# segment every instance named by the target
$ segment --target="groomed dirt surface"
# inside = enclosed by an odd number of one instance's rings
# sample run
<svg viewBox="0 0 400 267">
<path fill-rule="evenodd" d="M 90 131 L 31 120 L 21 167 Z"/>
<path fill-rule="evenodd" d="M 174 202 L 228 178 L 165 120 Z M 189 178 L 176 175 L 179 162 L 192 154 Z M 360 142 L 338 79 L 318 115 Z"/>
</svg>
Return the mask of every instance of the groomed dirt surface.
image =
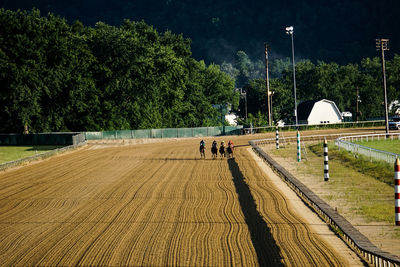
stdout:
<svg viewBox="0 0 400 267">
<path fill-rule="evenodd" d="M 359 264 L 349 260 L 349 253 L 338 249 L 314 230 L 313 225 L 304 219 L 283 193 L 266 176 L 248 150 L 247 141 L 253 137 L 235 137 L 235 159 L 211 159 L 210 151 L 207 151 L 207 159 L 200 160 L 198 150 L 199 139 L 175 140 L 150 144 L 126 145 L 92 145 L 30 165 L 0 173 L 0 265 L 9 266 L 39 265 L 44 266 L 221 266 L 274 266 L 278 265 L 297 266 L 345 266 Z M 207 138 L 207 146 L 211 144 L 212 139 Z"/>
</svg>

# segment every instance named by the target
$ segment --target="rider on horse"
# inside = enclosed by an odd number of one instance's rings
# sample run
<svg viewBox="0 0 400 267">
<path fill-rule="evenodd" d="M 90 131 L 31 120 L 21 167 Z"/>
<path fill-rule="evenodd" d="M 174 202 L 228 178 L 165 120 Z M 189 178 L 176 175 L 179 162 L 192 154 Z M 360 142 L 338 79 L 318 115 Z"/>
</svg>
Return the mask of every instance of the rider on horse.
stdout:
<svg viewBox="0 0 400 267">
<path fill-rule="evenodd" d="M 234 144 L 233 143 L 231 140 L 229 140 L 228 145 L 227 151 L 228 151 L 229 156 L 232 156 L 233 157 Z"/>
<path fill-rule="evenodd" d="M 224 141 L 222 141 L 220 146 L 219 150 L 221 157 L 225 157 L 226 156 L 225 153 L 225 145 Z"/>
<path fill-rule="evenodd" d="M 218 144 L 216 140 L 214 140 L 212 144 L 212 146 L 211 150 L 213 158 L 216 158 L 217 156 L 218 150 L 217 145 L 218 147 Z"/>
<path fill-rule="evenodd" d="M 202 140 L 200 142 L 200 154 L 202 158 L 204 156 L 205 159 L 205 151 L 204 153 L 205 149 L 205 142 L 206 141 Z"/>
</svg>

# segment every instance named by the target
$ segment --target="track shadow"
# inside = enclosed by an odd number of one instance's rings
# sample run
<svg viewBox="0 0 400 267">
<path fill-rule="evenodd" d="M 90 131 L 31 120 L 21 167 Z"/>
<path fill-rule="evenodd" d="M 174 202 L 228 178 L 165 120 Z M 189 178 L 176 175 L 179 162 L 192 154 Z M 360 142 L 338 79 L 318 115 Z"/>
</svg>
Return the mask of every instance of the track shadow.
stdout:
<svg viewBox="0 0 400 267">
<path fill-rule="evenodd" d="M 258 262 L 260 266 L 284 266 L 281 262 L 280 250 L 275 241 L 268 226 L 258 211 L 257 206 L 248 185 L 244 180 L 245 179 L 239 167 L 234 158 L 228 160 L 229 168 L 232 174 L 234 183 L 238 196 L 239 202 L 251 235 L 252 242 L 257 254 Z"/>
</svg>

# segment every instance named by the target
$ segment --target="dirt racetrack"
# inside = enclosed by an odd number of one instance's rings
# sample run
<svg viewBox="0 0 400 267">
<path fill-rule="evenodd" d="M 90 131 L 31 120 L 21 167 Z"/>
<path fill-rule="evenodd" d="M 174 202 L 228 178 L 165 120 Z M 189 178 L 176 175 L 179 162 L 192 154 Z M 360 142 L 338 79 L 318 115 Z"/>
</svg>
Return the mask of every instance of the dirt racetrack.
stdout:
<svg viewBox="0 0 400 267">
<path fill-rule="evenodd" d="M 126 146 L 92 145 L 30 165 L 0 173 L 0 266 L 26 266 L 30 265 L 57 266 L 200 266 L 346 266 L 350 265 L 346 255 L 333 247 L 329 242 L 314 231 L 313 226 L 300 216 L 282 193 L 265 175 L 248 151 L 247 139 L 235 137 L 236 150 L 234 159 L 211 159 L 210 151 L 206 151 L 207 159 L 200 161 L 197 145 L 200 139 L 195 139 Z M 212 139 L 206 139 L 208 148 Z"/>
</svg>

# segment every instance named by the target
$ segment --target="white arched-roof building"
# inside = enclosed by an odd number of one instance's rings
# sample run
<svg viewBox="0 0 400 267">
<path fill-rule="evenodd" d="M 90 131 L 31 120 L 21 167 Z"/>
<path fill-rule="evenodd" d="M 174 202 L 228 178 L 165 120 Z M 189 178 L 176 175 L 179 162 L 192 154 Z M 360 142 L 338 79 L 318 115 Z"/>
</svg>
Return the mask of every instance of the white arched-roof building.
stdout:
<svg viewBox="0 0 400 267">
<path fill-rule="evenodd" d="M 341 123 L 343 120 L 341 113 L 334 102 L 324 99 L 320 100 L 312 100 L 303 102 L 298 105 L 297 110 L 298 116 L 298 120 L 299 124 L 306 124 L 311 125 L 320 124 L 324 124 Z"/>
</svg>

